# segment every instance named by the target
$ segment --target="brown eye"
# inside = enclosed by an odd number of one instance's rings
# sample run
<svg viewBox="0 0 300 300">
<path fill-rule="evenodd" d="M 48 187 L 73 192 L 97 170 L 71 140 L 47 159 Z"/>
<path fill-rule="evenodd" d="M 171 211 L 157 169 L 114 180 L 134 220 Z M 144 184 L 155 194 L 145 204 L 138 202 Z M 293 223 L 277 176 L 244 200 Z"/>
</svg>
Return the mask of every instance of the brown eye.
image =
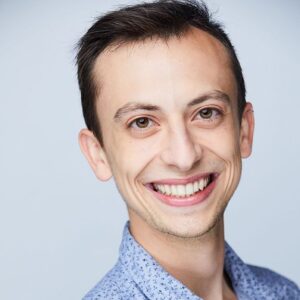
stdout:
<svg viewBox="0 0 300 300">
<path fill-rule="evenodd" d="M 130 125 L 131 127 L 140 129 L 144 129 L 148 128 L 151 124 L 151 120 L 148 118 L 142 117 L 140 118 L 139 118 L 133 121 Z"/>
<path fill-rule="evenodd" d="M 200 109 L 199 113 L 201 117 L 201 118 L 205 119 L 209 119 L 211 118 L 213 114 L 213 110 L 210 108 L 205 108 L 201 110 Z"/>
<path fill-rule="evenodd" d="M 140 128 L 145 128 L 147 127 L 149 123 L 149 119 L 145 118 L 140 118 L 136 120 L 136 125 Z"/>
<path fill-rule="evenodd" d="M 220 110 L 216 108 L 212 107 L 205 107 L 201 109 L 200 109 L 197 114 L 195 119 L 199 121 L 206 122 L 215 122 L 219 120 L 223 116 L 223 112 Z"/>
</svg>

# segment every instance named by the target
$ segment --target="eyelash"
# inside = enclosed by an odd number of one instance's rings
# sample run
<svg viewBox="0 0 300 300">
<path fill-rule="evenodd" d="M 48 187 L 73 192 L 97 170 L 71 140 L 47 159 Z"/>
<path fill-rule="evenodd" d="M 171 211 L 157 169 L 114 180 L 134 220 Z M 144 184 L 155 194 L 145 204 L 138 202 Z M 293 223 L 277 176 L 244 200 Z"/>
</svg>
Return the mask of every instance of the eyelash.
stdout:
<svg viewBox="0 0 300 300">
<path fill-rule="evenodd" d="M 200 118 L 206 122 L 213 122 L 220 117 L 222 117 L 224 114 L 222 110 L 214 107 L 203 107 L 205 108 L 201 108 L 195 115 L 195 117 L 205 110 L 211 111 L 210 112 L 215 115 L 213 117 L 205 118 L 202 117 Z"/>
<path fill-rule="evenodd" d="M 148 117 L 138 117 L 132 121 L 126 126 L 129 128 L 131 128 L 136 130 L 143 131 L 148 129 L 154 126 L 155 121 Z M 224 114 L 222 110 L 212 107 L 204 107 L 206 108 L 202 108 L 196 113 L 194 118 L 199 114 L 205 110 L 208 110 L 215 114 L 215 116 L 213 117 L 205 118 L 201 117 L 202 120 L 204 120 L 204 122 L 212 122 L 216 119 L 223 116 Z M 146 128 L 141 128 L 137 126 L 134 126 L 134 124 L 137 125 L 137 121 L 141 120 L 143 119 L 147 120 L 147 122 L 151 123 L 151 127 L 147 126 Z"/>
<path fill-rule="evenodd" d="M 148 117 L 140 117 L 138 118 L 137 118 L 132 121 L 128 124 L 128 127 L 136 130 L 140 130 L 141 131 L 146 130 L 152 127 L 155 122 L 150 118 Z M 138 121 L 142 119 L 145 119 L 146 120 L 152 124 L 152 126 L 148 126 L 145 128 L 141 128 L 137 126 L 134 127 L 133 125 L 135 124 L 136 126 L 137 122 Z"/>
</svg>

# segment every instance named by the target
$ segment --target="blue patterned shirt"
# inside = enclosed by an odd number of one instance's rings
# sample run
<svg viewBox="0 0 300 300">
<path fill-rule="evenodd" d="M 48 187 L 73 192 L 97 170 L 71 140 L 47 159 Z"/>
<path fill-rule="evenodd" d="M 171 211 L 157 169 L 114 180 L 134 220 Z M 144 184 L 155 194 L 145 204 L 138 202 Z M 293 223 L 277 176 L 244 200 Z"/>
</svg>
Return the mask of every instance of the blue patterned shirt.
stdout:
<svg viewBox="0 0 300 300">
<path fill-rule="evenodd" d="M 109 300 L 128 300 L 132 299 L 137 300 L 201 300 L 180 282 L 165 271 L 143 247 L 137 243 L 129 231 L 128 222 L 124 229 L 123 237 L 120 249 L 120 256 L 115 266 L 105 276 L 82 300 L 100 300 L 104 299 Z M 276 273 L 268 269 L 245 264 L 237 255 L 229 245 L 225 242 L 225 270 L 231 282 L 236 295 L 239 300 L 276 300 L 300 300 L 300 291 L 296 284 Z"/>
</svg>

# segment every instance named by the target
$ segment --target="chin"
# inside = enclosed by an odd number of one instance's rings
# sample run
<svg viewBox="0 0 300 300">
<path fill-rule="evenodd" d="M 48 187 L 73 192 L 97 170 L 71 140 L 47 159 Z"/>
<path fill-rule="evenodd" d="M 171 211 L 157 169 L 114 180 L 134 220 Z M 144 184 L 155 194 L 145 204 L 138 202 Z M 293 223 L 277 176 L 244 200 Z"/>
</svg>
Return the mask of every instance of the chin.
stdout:
<svg viewBox="0 0 300 300">
<path fill-rule="evenodd" d="M 199 222 L 199 218 L 195 219 L 189 219 L 175 222 L 177 224 L 173 224 L 170 222 L 167 223 L 159 221 L 159 222 L 152 220 L 147 220 L 148 225 L 153 228 L 162 233 L 174 238 L 185 239 L 197 239 L 203 237 L 208 234 L 217 231 L 222 224 L 221 220 L 223 220 L 223 214 L 215 216 L 209 220 L 206 220 L 206 222 Z"/>
<path fill-rule="evenodd" d="M 189 239 L 197 239 L 206 236 L 206 235 L 220 232 L 220 228 L 223 229 L 223 214 L 228 202 L 223 198 L 221 202 L 218 195 L 211 195 L 212 199 L 206 204 L 207 206 L 203 209 L 202 204 L 186 207 L 171 207 L 164 205 L 163 207 L 168 209 L 142 209 L 139 207 L 134 207 L 128 204 L 130 218 L 140 230 L 142 227 L 162 233 L 172 238 Z M 219 202 L 214 200 L 219 199 Z"/>
</svg>

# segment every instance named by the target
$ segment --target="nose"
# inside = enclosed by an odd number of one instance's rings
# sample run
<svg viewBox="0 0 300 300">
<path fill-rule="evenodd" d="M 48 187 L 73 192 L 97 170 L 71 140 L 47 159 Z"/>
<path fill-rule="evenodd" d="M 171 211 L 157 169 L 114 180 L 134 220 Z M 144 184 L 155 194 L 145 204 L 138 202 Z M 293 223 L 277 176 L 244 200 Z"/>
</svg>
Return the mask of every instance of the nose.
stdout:
<svg viewBox="0 0 300 300">
<path fill-rule="evenodd" d="M 195 142 L 185 127 L 181 128 L 176 128 L 176 130 L 170 131 L 166 140 L 166 145 L 164 149 L 161 153 L 161 158 L 163 162 L 170 166 L 176 167 L 179 170 L 183 172 L 191 170 L 196 163 L 201 159 L 202 155 L 202 148 L 200 144 Z"/>
</svg>

